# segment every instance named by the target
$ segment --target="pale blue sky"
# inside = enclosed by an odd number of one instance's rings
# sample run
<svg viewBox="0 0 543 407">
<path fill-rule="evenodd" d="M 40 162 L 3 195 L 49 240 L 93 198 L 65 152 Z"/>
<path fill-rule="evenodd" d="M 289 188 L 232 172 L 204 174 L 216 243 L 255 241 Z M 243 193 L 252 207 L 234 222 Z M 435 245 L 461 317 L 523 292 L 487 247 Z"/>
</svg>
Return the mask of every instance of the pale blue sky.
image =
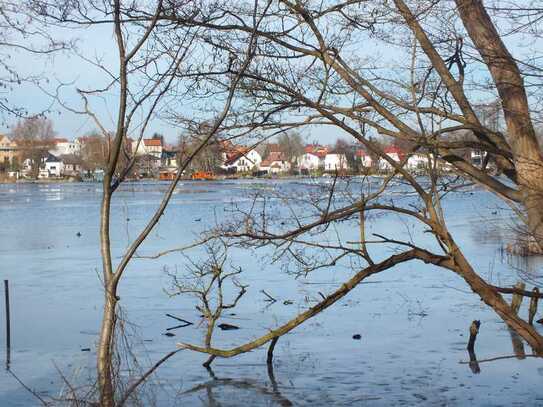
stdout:
<svg viewBox="0 0 543 407">
<path fill-rule="evenodd" d="M 85 89 L 98 88 L 106 84 L 104 73 L 78 56 L 68 53 L 57 54 L 53 57 L 33 56 L 21 51 L 12 51 L 11 58 L 13 67 L 24 75 L 41 73 L 48 79 L 48 83 L 43 82 L 43 87 L 52 93 L 61 81 L 69 85 L 62 88 L 61 97 L 67 104 L 81 110 L 81 99 L 74 90 L 78 87 Z M 99 25 L 83 30 L 56 29 L 51 34 L 57 38 L 78 38 L 78 49 L 83 50 L 86 58 L 99 58 L 113 70 L 117 70 L 116 61 L 117 52 L 111 25 Z M 51 116 L 59 136 L 71 139 L 82 135 L 96 128 L 88 116 L 75 114 L 54 103 Z M 31 113 L 40 111 L 51 105 L 51 98 L 36 86 L 30 85 L 22 85 L 9 94 L 9 99 L 13 105 L 25 106 Z M 106 128 L 114 129 L 116 114 L 116 95 L 111 94 L 100 102 L 94 101 L 92 107 Z M 322 143 L 332 143 L 339 137 L 346 137 L 339 129 L 329 126 L 314 127 L 303 134 L 308 142 L 316 140 Z M 157 119 L 153 121 L 146 134 L 150 135 L 155 132 L 163 133 L 169 142 L 175 142 L 181 130 L 168 123 Z M 366 42 L 365 49 L 360 49 L 360 54 L 382 52 L 388 53 L 386 49 L 369 49 Z M 512 42 L 513 50 L 520 52 L 525 44 Z M 12 127 L 16 122 L 16 118 L 8 117 L 7 121 Z M 8 133 L 10 129 L 4 126 L 0 131 Z"/>
</svg>

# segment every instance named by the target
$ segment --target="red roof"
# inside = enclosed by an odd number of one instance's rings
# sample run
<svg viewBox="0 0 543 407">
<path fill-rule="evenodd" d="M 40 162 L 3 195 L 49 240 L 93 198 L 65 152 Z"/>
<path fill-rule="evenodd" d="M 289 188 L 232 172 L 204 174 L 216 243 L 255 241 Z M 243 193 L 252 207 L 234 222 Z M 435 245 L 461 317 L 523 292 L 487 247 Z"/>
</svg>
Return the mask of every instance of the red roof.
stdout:
<svg viewBox="0 0 543 407">
<path fill-rule="evenodd" d="M 56 144 L 61 143 L 65 143 L 70 142 L 65 138 L 53 138 L 53 142 Z"/>
<path fill-rule="evenodd" d="M 399 155 L 397 156 L 401 156 L 404 155 L 404 152 L 396 146 L 392 145 L 393 146 L 388 146 L 384 148 L 384 153 L 387 154 L 393 154 L 395 153 Z"/>
<path fill-rule="evenodd" d="M 311 154 L 316 156 L 320 158 L 324 158 L 327 154 L 328 153 L 328 149 L 329 148 L 318 145 L 309 145 L 304 148 L 305 153 Z"/>
<path fill-rule="evenodd" d="M 235 161 L 243 156 L 246 156 L 251 150 L 251 149 L 244 146 L 233 146 L 231 151 L 225 151 L 226 157 L 225 165 L 229 165 L 234 163 Z M 251 162 L 253 161 L 246 157 L 246 158 Z"/>
<path fill-rule="evenodd" d="M 145 146 L 151 146 L 158 147 L 162 146 L 162 141 L 159 139 L 143 139 L 143 142 Z"/>
<path fill-rule="evenodd" d="M 283 152 L 277 151 L 271 151 L 266 158 L 266 161 L 271 161 L 269 162 L 278 161 L 285 161 L 286 159 L 285 155 Z"/>
</svg>

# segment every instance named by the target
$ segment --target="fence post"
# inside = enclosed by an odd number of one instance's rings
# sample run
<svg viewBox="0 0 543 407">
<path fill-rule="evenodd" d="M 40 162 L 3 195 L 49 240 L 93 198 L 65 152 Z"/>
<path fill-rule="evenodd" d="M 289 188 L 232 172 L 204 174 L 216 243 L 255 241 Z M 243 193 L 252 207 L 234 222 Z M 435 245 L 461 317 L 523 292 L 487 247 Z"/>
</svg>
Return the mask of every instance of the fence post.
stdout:
<svg viewBox="0 0 543 407">
<path fill-rule="evenodd" d="M 6 319 L 6 370 L 9 370 L 10 366 L 10 350 L 11 346 L 10 329 L 10 312 L 9 289 L 9 285 L 8 280 L 4 280 L 5 307 Z"/>
</svg>

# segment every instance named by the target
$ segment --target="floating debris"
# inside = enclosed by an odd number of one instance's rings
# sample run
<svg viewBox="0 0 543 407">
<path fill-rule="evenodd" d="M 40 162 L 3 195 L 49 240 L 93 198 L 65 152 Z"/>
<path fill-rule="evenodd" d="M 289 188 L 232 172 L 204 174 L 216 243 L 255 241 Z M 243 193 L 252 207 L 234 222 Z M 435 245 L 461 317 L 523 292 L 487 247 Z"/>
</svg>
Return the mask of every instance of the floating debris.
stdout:
<svg viewBox="0 0 543 407">
<path fill-rule="evenodd" d="M 217 325 L 220 329 L 225 330 L 234 330 L 241 329 L 237 326 L 226 323 L 222 323 L 218 325 Z"/>
</svg>

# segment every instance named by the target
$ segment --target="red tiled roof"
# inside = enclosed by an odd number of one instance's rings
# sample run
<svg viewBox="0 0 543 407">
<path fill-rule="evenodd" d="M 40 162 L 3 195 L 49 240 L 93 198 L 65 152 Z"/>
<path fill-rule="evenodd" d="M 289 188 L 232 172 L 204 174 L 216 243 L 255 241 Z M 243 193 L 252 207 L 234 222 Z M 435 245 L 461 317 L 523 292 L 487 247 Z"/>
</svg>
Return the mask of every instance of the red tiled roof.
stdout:
<svg viewBox="0 0 543 407">
<path fill-rule="evenodd" d="M 56 144 L 61 143 L 65 143 L 70 142 L 65 138 L 53 138 L 53 142 Z"/>
<path fill-rule="evenodd" d="M 241 151 L 236 153 L 228 154 L 227 153 L 227 158 L 225 162 L 225 165 L 229 165 L 234 163 L 235 161 L 244 156 L 252 163 L 254 162 L 245 156 L 250 150 L 247 149 L 246 151 Z"/>
<path fill-rule="evenodd" d="M 283 152 L 277 151 L 271 151 L 265 159 L 271 162 L 274 161 L 285 161 L 286 159 L 285 155 Z"/>
<path fill-rule="evenodd" d="M 162 146 L 162 141 L 159 139 L 143 139 L 143 142 L 145 146 L 149 146 L 158 147 Z"/>
<path fill-rule="evenodd" d="M 305 153 L 312 154 L 320 158 L 324 158 L 328 152 L 328 148 L 318 145 L 309 145 L 304 148 Z"/>
<path fill-rule="evenodd" d="M 396 153 L 399 156 L 403 155 L 404 153 L 402 150 L 395 146 L 388 146 L 384 148 L 384 153 L 387 154 L 392 154 Z"/>
</svg>

